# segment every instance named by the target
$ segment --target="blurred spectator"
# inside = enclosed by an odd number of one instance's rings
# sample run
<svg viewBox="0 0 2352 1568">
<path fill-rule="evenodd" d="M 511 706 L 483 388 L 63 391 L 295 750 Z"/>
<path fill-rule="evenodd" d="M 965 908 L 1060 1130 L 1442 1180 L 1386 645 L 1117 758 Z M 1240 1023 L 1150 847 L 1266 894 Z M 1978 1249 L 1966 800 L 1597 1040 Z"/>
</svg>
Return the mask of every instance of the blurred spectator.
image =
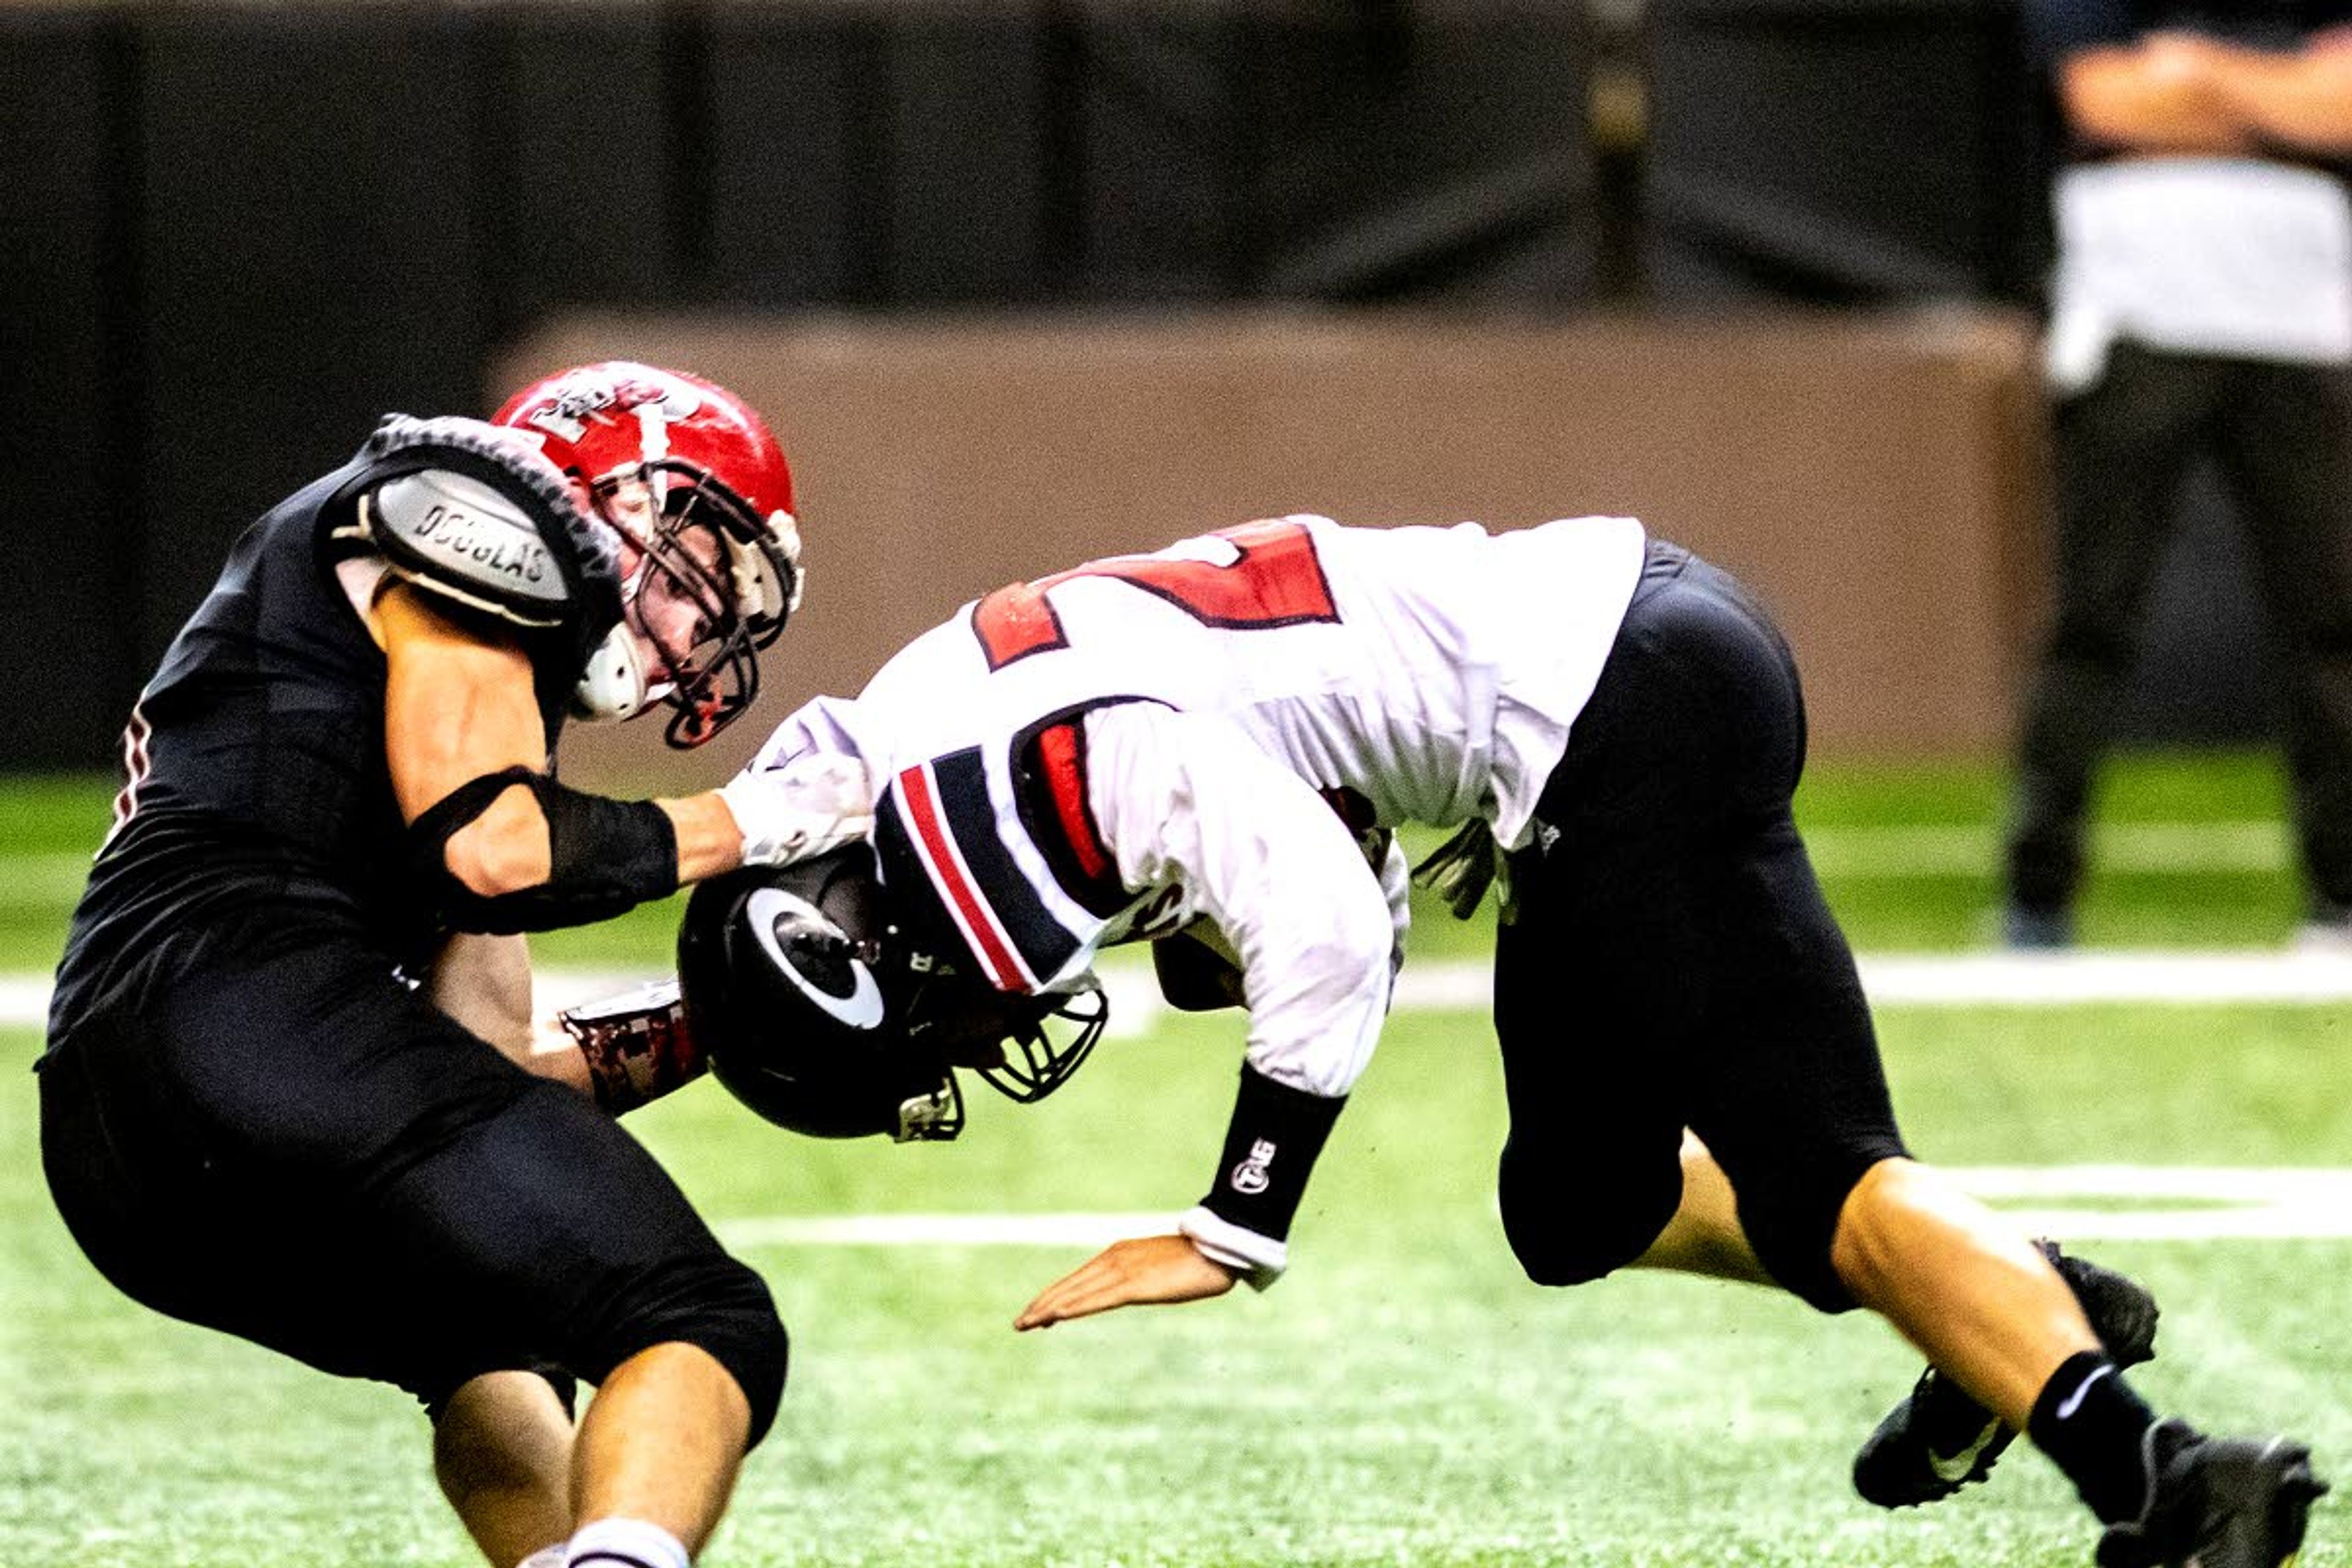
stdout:
<svg viewBox="0 0 2352 1568">
<path fill-rule="evenodd" d="M 2055 194 L 2058 247 L 2047 351 L 2056 407 L 2057 609 L 2029 702 L 2008 845 L 2003 938 L 2013 947 L 2071 943 L 2089 785 L 2133 661 L 2139 616 L 2191 460 L 2210 454 L 2242 514 L 2281 661 L 2278 675 L 2312 935 L 2352 942 L 2352 0 L 2026 0 L 2029 35 L 2055 91 L 2067 144 Z"/>
</svg>

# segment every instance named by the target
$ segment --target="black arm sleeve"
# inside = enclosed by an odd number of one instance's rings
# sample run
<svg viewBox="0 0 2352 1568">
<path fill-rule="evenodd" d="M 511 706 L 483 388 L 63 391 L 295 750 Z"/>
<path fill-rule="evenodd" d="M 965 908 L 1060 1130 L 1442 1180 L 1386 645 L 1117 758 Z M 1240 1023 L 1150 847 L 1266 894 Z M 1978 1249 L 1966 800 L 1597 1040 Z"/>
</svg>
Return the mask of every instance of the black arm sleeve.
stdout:
<svg viewBox="0 0 2352 1568">
<path fill-rule="evenodd" d="M 1311 1170 L 1346 1100 L 1325 1098 L 1276 1082 L 1244 1063 L 1217 1175 L 1201 1205 L 1222 1220 L 1277 1242 L 1286 1239 Z"/>
<path fill-rule="evenodd" d="M 407 831 L 410 858 L 444 919 L 457 930 L 498 934 L 550 930 L 603 921 L 646 900 L 667 897 L 678 888 L 676 831 L 667 815 L 651 801 L 625 802 L 575 791 L 530 768 L 519 766 L 471 779 L 419 816 Z M 528 787 L 538 800 L 549 827 L 551 877 L 537 887 L 489 897 L 477 893 L 448 869 L 447 841 L 511 787 Z"/>
</svg>

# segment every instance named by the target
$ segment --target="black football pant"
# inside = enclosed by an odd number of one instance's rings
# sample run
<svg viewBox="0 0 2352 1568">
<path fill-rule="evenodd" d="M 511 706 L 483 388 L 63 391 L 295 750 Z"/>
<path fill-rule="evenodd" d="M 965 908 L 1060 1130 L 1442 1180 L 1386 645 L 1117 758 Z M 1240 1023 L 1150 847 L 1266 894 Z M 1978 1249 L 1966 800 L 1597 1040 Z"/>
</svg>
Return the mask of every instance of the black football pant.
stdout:
<svg viewBox="0 0 2352 1568">
<path fill-rule="evenodd" d="M 1672 545 L 1655 542 L 1615 645 L 1538 808 L 1537 838 L 1511 862 L 1516 914 L 1499 932 L 1495 997 L 1511 1125 L 1499 1172 L 1503 1220 L 1517 1255 L 1538 1283 L 1574 1284 L 1634 1260 L 1658 1235 L 1679 1204 L 1681 1131 L 1696 1130 L 1731 1178 L 1748 1240 L 1780 1283 L 1825 1310 L 1852 1306 L 1828 1259 L 1843 1200 L 1872 1163 L 1903 1152 L 1868 1013 L 1848 947 L 1822 895 L 1790 811 L 1805 750 L 1801 697 L 1790 654 L 1763 612 L 1730 576 Z"/>
<path fill-rule="evenodd" d="M 2215 457 L 2242 518 L 2274 645 L 2302 860 L 2315 905 L 2352 909 L 2352 370 L 2157 352 L 2123 342 L 2097 385 L 2055 410 L 2056 605 L 2054 621 L 2029 697 L 2007 851 L 2008 895 L 2018 907 L 2046 913 L 2067 908 L 2083 874 L 2083 827 L 2089 789 L 2137 654 L 2141 616 L 2190 462 L 2202 453 Z"/>
<path fill-rule="evenodd" d="M 228 920 L 213 931 L 184 932 L 127 968 L 107 1000 L 67 1028 L 40 1071 L 44 1162 L 59 1213 L 89 1258 L 121 1290 L 158 1310 L 268 1346 L 327 1372 L 398 1384 L 436 1409 L 470 1377 L 509 1368 L 595 1382 L 637 1350 L 672 1341 L 699 1344 L 733 1373 L 752 1405 L 756 1436 L 772 1415 L 784 1375 L 785 1337 L 763 1280 L 725 1252 L 668 1175 L 628 1133 L 576 1092 L 523 1072 L 396 980 L 383 955 L 325 921 L 279 916 Z"/>
</svg>

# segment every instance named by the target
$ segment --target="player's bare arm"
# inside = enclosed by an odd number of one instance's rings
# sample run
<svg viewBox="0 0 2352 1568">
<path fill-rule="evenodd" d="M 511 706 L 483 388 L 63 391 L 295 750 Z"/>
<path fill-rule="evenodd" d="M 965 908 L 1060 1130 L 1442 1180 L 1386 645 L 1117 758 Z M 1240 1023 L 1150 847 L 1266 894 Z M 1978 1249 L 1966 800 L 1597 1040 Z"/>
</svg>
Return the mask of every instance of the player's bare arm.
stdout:
<svg viewBox="0 0 2352 1568">
<path fill-rule="evenodd" d="M 2058 87 L 2068 121 L 2077 132 L 2102 145 L 2133 153 L 2158 154 L 2241 154 L 2254 151 L 2253 138 L 2200 65 L 2163 42 L 2129 47 L 2102 47 L 2069 56 L 2058 73 Z"/>
<path fill-rule="evenodd" d="M 547 759 L 544 737 L 534 699 L 530 660 L 517 642 L 479 632 L 445 614 L 415 587 L 395 583 L 378 599 L 375 613 L 388 664 L 384 742 L 395 798 L 411 825 L 465 784 L 508 769 L 543 770 Z M 519 781 L 496 796 L 478 816 L 448 836 L 442 857 L 452 877 L 487 899 L 546 882 L 551 867 L 547 820 L 533 793 Z"/>
<path fill-rule="evenodd" d="M 545 760 L 528 657 L 514 642 L 482 634 L 444 614 L 416 589 L 396 584 L 381 597 L 376 612 L 389 666 L 385 745 L 403 816 L 412 822 L 461 787 L 511 768 L 542 773 Z M 485 899 L 544 885 L 551 871 L 549 825 L 540 797 L 520 779 L 446 841 L 445 859 L 451 875 Z M 772 817 L 801 803 L 752 793 L 714 791 L 654 802 L 667 819 L 675 841 L 677 880 L 695 881 L 738 868 Z M 832 829 L 828 820 L 768 833 L 801 847 Z"/>
<path fill-rule="evenodd" d="M 2294 52 L 2275 52 L 2207 43 L 2200 58 L 2204 77 L 2213 92 L 2240 121 L 2269 145 L 2305 153 L 2336 157 L 2352 150 L 2352 46 L 2318 44 Z"/>
</svg>

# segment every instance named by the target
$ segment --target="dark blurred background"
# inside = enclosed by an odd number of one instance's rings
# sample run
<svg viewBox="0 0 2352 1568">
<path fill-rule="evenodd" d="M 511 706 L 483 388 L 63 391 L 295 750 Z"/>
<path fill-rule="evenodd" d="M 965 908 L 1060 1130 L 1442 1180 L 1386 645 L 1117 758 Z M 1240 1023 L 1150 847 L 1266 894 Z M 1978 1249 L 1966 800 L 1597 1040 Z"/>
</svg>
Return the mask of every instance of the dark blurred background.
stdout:
<svg viewBox="0 0 2352 1568">
<path fill-rule="evenodd" d="M 103 764 L 137 689 L 240 528 L 271 500 L 349 454 L 382 411 L 486 413 L 503 373 L 596 337 L 565 322 L 687 319 L 879 327 L 923 321 L 1210 321 L 1271 309 L 1504 335 L 1609 322 L 1621 380 L 1711 322 L 1916 319 L 2010 321 L 2028 346 L 2046 251 L 2044 113 L 2003 0 L 572 0 L 567 4 L 6 4 L 0 22 L 0 517 L 20 585 L 0 631 L 11 668 L 0 767 Z M 2209 740 L 2260 731 L 2259 629 L 2218 497 L 2207 496 L 2168 565 L 2126 738 Z M 1772 368 L 1741 372 L 1754 425 L 1818 417 L 1845 373 L 1812 363 L 1807 399 L 1785 405 Z M 2010 433 L 2001 463 L 2026 475 L 2011 517 L 2039 517 L 2030 453 Z M 789 406 L 768 407 L 814 494 L 824 495 Z M 859 548 L 823 514 L 809 524 L 819 563 Z M 1888 534 L 1948 526 L 1924 505 L 1873 519 Z M 1959 744 L 2005 744 L 2006 709 L 1955 732 Z M 1559 495 L 1553 511 L 1606 510 L 1624 498 Z M 2001 635 L 2003 675 L 2031 624 L 2021 610 Z M 1996 584 L 2035 580 L 2014 560 L 1984 569 Z M 1905 558 L 1932 578 L 1946 554 L 1923 547 Z M 2030 387 L 2029 366 L 2011 348 L 2002 375 Z"/>
</svg>

